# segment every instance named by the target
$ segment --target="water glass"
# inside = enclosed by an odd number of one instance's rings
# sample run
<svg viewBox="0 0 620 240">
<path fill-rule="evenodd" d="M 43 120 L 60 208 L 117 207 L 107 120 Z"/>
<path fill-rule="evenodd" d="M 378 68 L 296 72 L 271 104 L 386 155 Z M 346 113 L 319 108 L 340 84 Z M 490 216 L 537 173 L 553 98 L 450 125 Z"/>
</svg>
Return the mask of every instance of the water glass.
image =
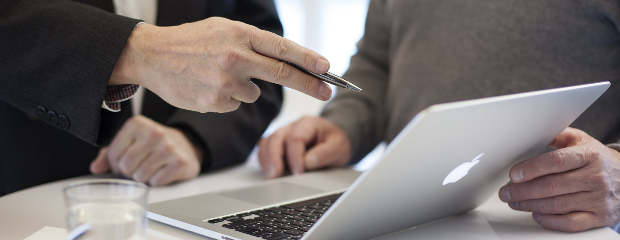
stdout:
<svg viewBox="0 0 620 240">
<path fill-rule="evenodd" d="M 64 189 L 65 202 L 69 210 L 67 215 L 68 235 L 68 239 L 85 240 L 141 240 L 145 239 L 147 220 L 146 216 L 148 187 L 145 184 L 129 180 L 111 179 L 95 179 L 73 182 Z"/>
</svg>

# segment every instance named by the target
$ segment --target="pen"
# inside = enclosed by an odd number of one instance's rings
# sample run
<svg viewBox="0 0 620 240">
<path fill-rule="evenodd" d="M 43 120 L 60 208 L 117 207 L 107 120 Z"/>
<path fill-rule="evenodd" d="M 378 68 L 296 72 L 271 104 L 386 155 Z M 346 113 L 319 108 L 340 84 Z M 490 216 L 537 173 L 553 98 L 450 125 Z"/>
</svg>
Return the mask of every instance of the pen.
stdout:
<svg viewBox="0 0 620 240">
<path fill-rule="evenodd" d="M 360 92 L 362 89 L 349 82 L 342 78 L 332 73 L 328 72 L 325 74 L 321 74 L 315 73 L 295 64 L 287 62 L 288 64 L 305 73 L 321 80 L 327 83 L 343 88 L 355 91 Z"/>
</svg>

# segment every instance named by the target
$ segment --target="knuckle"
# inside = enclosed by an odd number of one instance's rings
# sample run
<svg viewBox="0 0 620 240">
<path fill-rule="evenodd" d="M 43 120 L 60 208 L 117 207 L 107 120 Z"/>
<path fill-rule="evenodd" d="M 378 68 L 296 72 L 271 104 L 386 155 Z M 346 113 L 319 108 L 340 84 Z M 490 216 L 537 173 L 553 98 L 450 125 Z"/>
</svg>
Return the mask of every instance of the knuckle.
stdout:
<svg viewBox="0 0 620 240">
<path fill-rule="evenodd" d="M 277 58 L 285 58 L 288 53 L 291 46 L 291 44 L 290 40 L 283 38 L 279 37 L 275 42 L 273 45 L 274 48 L 273 51 Z"/>
<path fill-rule="evenodd" d="M 318 94 L 319 85 L 322 82 L 309 78 L 303 82 L 303 91 L 310 92 L 312 92 L 314 89 Z"/>
<path fill-rule="evenodd" d="M 593 174 L 589 174 L 587 177 L 589 183 L 597 189 L 607 189 L 608 185 L 608 182 L 605 175 L 603 173 L 599 172 Z"/>
<path fill-rule="evenodd" d="M 292 73 L 292 71 L 291 67 L 289 67 L 283 62 L 279 62 L 273 67 L 272 72 L 272 74 L 276 80 L 281 80 L 286 79 L 290 77 Z"/>
<path fill-rule="evenodd" d="M 287 144 L 291 144 L 299 142 L 302 142 L 302 139 L 299 137 L 295 135 L 289 135 L 285 137 L 285 141 Z"/>
<path fill-rule="evenodd" d="M 174 148 L 171 144 L 165 143 L 160 148 L 160 152 L 161 156 L 167 156 L 173 153 L 174 149 Z"/>
<path fill-rule="evenodd" d="M 604 158 L 602 153 L 599 151 L 590 146 L 584 152 L 584 158 L 589 162 L 598 162 L 602 160 Z"/>
<path fill-rule="evenodd" d="M 230 50 L 230 49 L 226 51 L 222 51 L 215 54 L 215 58 L 221 68 L 225 70 L 229 70 L 232 69 L 241 62 L 245 61 L 245 58 L 243 53 L 239 51 L 235 50 Z"/>
<path fill-rule="evenodd" d="M 564 153 L 561 151 L 553 151 L 551 155 L 551 163 L 556 167 L 562 166 L 565 164 L 566 160 Z"/>
<path fill-rule="evenodd" d="M 302 53 L 302 57 L 303 63 L 307 66 L 311 66 L 315 65 L 313 64 L 315 61 L 312 52 L 308 50 L 304 50 Z"/>
<path fill-rule="evenodd" d="M 151 128 L 149 131 L 148 135 L 150 139 L 159 139 L 163 138 L 164 134 L 164 129 L 160 128 Z"/>
<path fill-rule="evenodd" d="M 175 162 L 174 167 L 176 167 L 178 170 L 187 168 L 188 166 L 188 161 L 184 159 L 179 157 L 180 158 L 177 158 Z"/>
</svg>

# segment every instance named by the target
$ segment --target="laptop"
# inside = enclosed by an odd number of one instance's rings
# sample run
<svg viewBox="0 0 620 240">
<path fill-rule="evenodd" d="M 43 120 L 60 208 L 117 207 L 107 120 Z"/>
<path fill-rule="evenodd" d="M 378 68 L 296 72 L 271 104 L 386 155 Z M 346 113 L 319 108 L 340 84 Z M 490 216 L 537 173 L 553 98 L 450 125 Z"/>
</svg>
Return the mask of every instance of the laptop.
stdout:
<svg viewBox="0 0 620 240">
<path fill-rule="evenodd" d="M 216 239 L 305 239 L 309 240 L 342 239 L 369 239 L 441 219 L 471 210 L 497 194 L 498 189 L 508 181 L 508 171 L 512 165 L 543 152 L 548 144 L 610 87 L 609 81 L 576 86 L 434 105 L 416 115 L 387 147 L 381 159 L 358 177 L 345 171 L 321 171 L 263 181 L 249 187 L 219 191 L 150 204 L 148 218 Z"/>
</svg>

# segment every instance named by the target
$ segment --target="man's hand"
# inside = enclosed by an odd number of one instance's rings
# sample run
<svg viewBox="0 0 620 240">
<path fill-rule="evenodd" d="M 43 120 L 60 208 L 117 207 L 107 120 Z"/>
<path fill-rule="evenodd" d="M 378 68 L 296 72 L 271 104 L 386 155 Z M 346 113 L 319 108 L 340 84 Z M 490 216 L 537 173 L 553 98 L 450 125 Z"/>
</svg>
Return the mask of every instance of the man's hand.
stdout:
<svg viewBox="0 0 620 240">
<path fill-rule="evenodd" d="M 584 231 L 592 228 L 616 225 L 620 220 L 620 153 L 604 145 L 582 131 L 568 127 L 549 146 L 559 149 L 524 161 L 512 167 L 510 171 L 510 177 L 513 183 L 500 188 L 499 195 L 501 200 L 509 203 L 510 207 L 516 210 L 532 212 L 534 220 L 544 227 L 555 230 L 570 232 Z"/>
<path fill-rule="evenodd" d="M 242 102 L 250 103 L 256 101 L 260 94 L 260 90 L 249 78 L 255 78 L 293 88 L 321 100 L 328 100 L 331 96 L 331 89 L 327 84 L 300 71 L 280 60 L 291 62 L 317 73 L 326 73 L 329 68 L 329 63 L 324 57 L 289 40 L 246 24 L 217 17 L 213 17 L 201 21 L 172 27 L 161 27 L 145 24 L 138 25 L 129 38 L 112 74 L 109 85 L 124 84 L 138 84 L 147 88 L 169 103 L 179 108 L 202 112 L 226 112 L 236 110 Z"/>
<path fill-rule="evenodd" d="M 275 132 L 271 136 L 266 139 L 261 139 L 260 143 L 259 160 L 267 178 L 273 178 L 281 176 L 285 169 L 286 162 L 292 173 L 297 174 L 301 173 L 307 170 L 312 170 L 327 167 L 338 167 L 347 163 L 351 156 L 351 144 L 347 133 L 339 127 L 332 123 L 320 117 L 304 117 L 296 122 Z"/>
<path fill-rule="evenodd" d="M 180 130 L 162 125 L 148 118 L 141 116 L 135 116 L 126 122 L 108 147 L 102 148 L 96 158 L 91 164 L 91 173 L 98 174 L 109 171 L 129 177 L 141 182 L 147 182 L 154 186 L 163 185 L 196 177 L 200 171 L 202 153 L 200 149 L 192 145 L 186 137 Z"/>
</svg>

